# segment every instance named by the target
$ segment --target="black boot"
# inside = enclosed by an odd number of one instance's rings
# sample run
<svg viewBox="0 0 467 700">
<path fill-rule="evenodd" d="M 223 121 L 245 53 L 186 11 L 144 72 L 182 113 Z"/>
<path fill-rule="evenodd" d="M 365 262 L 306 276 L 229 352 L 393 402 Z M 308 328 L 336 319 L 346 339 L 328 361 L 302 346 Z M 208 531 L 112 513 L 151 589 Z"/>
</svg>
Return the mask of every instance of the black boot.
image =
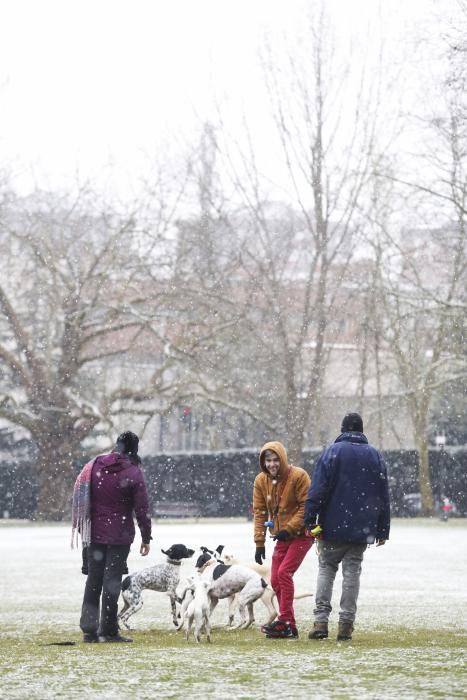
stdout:
<svg viewBox="0 0 467 700">
<path fill-rule="evenodd" d="M 338 625 L 338 630 L 337 641 L 348 641 L 352 639 L 353 623 L 349 622 L 340 622 Z"/>
<path fill-rule="evenodd" d="M 118 633 L 115 635 L 99 635 L 98 640 L 101 643 L 129 643 L 134 641 L 131 638 L 122 636 Z"/>
<path fill-rule="evenodd" d="M 100 640 L 98 640 L 98 635 L 95 633 L 84 633 L 83 636 L 83 642 L 86 643 L 96 643 Z"/>
<path fill-rule="evenodd" d="M 313 630 L 309 632 L 308 637 L 309 639 L 318 640 L 324 639 L 328 637 L 328 622 L 314 622 Z"/>
</svg>

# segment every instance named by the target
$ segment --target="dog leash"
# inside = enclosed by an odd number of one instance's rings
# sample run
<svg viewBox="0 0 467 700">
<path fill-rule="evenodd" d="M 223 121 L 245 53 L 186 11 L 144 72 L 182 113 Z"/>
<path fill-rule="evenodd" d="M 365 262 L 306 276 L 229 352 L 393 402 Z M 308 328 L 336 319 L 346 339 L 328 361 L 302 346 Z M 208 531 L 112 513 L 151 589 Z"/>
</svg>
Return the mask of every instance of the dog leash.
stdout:
<svg viewBox="0 0 467 700">
<path fill-rule="evenodd" d="M 270 531 L 274 526 L 274 522 L 279 512 L 280 504 L 281 499 L 289 478 L 291 471 L 291 465 L 288 465 L 287 473 L 286 474 L 285 479 L 281 484 L 277 485 L 277 479 L 272 479 L 271 498 L 274 493 L 274 506 L 272 512 L 268 509 L 268 520 L 264 524 Z"/>
</svg>

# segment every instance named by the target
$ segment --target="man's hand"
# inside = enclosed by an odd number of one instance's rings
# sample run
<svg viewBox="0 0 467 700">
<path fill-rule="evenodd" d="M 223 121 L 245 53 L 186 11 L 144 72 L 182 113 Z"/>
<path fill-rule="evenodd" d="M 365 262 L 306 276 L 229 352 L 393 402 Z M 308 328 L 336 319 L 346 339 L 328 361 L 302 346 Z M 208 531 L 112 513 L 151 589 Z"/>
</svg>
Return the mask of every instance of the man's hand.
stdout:
<svg viewBox="0 0 467 700">
<path fill-rule="evenodd" d="M 321 525 L 312 524 L 310 527 L 305 530 L 305 534 L 316 539 L 320 539 L 322 535 L 323 530 L 321 526 Z"/>
<path fill-rule="evenodd" d="M 149 553 L 150 549 L 150 545 L 151 544 L 147 543 L 148 544 L 142 543 L 140 547 L 140 554 L 143 556 L 147 556 Z"/>
<path fill-rule="evenodd" d="M 273 538 L 274 540 L 281 541 L 285 541 L 289 539 L 290 535 L 288 531 L 286 530 L 280 530 Z"/>
<path fill-rule="evenodd" d="M 255 562 L 260 565 L 262 565 L 266 557 L 265 552 L 265 547 L 257 547 L 255 553 Z"/>
<path fill-rule="evenodd" d="M 384 545 L 386 543 L 386 539 L 376 539 L 376 547 Z"/>
</svg>

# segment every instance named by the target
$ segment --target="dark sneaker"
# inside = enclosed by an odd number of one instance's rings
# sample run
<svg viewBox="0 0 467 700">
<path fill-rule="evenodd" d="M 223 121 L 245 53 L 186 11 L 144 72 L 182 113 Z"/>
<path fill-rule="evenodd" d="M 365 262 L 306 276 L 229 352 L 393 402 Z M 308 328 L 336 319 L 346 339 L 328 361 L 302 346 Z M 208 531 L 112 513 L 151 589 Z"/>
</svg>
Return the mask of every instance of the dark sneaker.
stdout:
<svg viewBox="0 0 467 700">
<path fill-rule="evenodd" d="M 276 620 L 271 623 L 261 626 L 261 631 L 266 634 L 270 633 L 273 630 L 278 626 L 282 626 L 284 624 L 281 620 Z"/>
<path fill-rule="evenodd" d="M 118 634 L 116 635 L 99 635 L 98 640 L 101 643 L 129 643 L 133 642 L 133 639 Z"/>
<path fill-rule="evenodd" d="M 273 626 L 271 624 L 271 629 L 266 632 L 266 637 L 269 638 L 279 639 L 281 638 L 298 639 L 298 631 L 296 627 L 287 622 L 279 621 Z"/>
<path fill-rule="evenodd" d="M 84 633 L 83 636 L 83 642 L 86 643 L 96 643 L 99 641 L 96 633 Z"/>
<path fill-rule="evenodd" d="M 338 624 L 338 630 L 337 641 L 348 641 L 352 639 L 353 623 L 349 622 L 343 622 Z"/>
<path fill-rule="evenodd" d="M 328 622 L 315 622 L 313 626 L 313 630 L 309 632 L 308 637 L 309 639 L 318 640 L 324 639 L 328 637 Z"/>
</svg>

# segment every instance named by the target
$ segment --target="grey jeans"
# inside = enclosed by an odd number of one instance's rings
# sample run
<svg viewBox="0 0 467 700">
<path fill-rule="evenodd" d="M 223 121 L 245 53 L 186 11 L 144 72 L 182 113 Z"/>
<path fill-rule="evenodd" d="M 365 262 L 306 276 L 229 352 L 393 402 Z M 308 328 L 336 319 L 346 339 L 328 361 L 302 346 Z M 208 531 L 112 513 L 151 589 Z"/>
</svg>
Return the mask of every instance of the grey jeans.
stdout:
<svg viewBox="0 0 467 700">
<path fill-rule="evenodd" d="M 342 571 L 343 579 L 340 603 L 339 622 L 354 622 L 356 613 L 360 581 L 361 565 L 367 545 L 344 542 L 330 541 L 319 541 L 318 547 L 319 553 L 319 568 L 315 598 L 316 604 L 314 611 L 314 618 L 316 622 L 327 622 L 332 609 L 331 602 L 334 581 L 340 563 L 342 563 Z"/>
</svg>

